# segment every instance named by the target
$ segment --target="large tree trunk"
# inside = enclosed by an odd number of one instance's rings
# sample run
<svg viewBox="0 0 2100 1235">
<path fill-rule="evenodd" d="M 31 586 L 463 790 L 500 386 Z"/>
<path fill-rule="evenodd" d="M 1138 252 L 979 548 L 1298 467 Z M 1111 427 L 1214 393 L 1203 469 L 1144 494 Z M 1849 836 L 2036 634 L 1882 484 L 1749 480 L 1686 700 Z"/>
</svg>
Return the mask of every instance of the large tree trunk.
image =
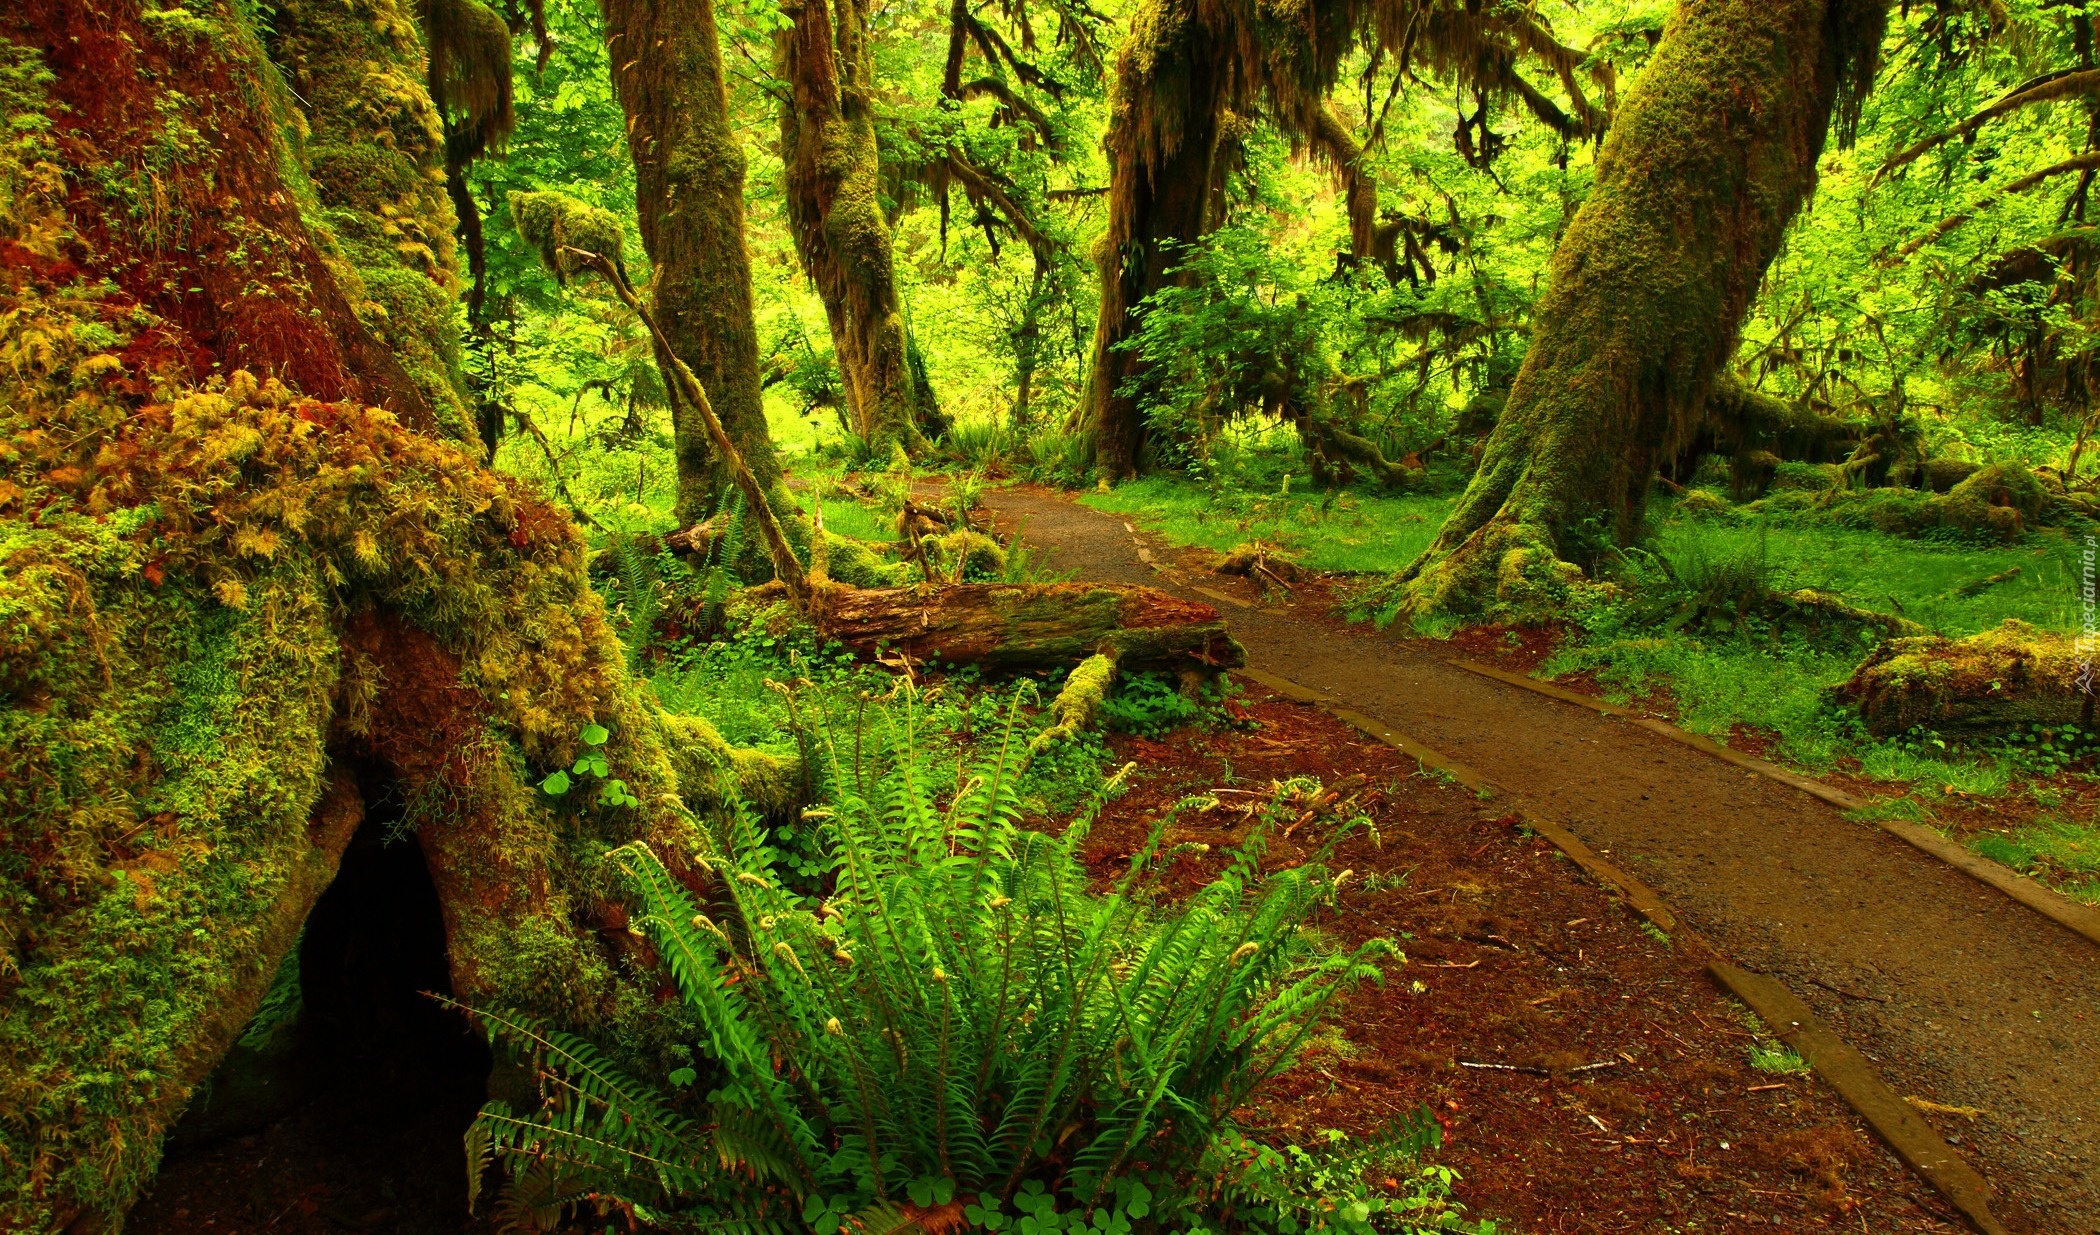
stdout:
<svg viewBox="0 0 2100 1235">
<path fill-rule="evenodd" d="M 465 442 L 478 436 L 461 374 L 459 340 L 450 323 L 461 286 L 455 256 L 456 215 L 445 184 L 432 173 L 444 164 L 444 121 L 426 93 L 414 88 L 424 76 L 424 49 L 413 22 L 377 21 L 335 0 L 290 0 L 277 6 L 267 29 L 267 54 L 280 65 L 309 131 L 301 153 L 323 214 L 309 222 L 319 234 L 336 276 L 366 329 L 403 367 L 443 434 Z M 376 81 L 411 86 L 386 113 L 376 133 L 371 102 Z M 413 15 L 414 5 L 402 4 L 401 17 Z"/>
<path fill-rule="evenodd" d="M 150 13 L 140 0 L 30 0 L 0 7 L 0 109 L 16 120 L 0 160 L 0 353 L 18 360 L 0 367 L 0 603 L 0 883 L 0 1230 L 85 1232 L 114 1225 L 157 1166 L 162 1136 L 253 1011 L 329 880 L 363 803 L 351 763 L 377 772 L 422 844 L 443 907 L 452 993 L 585 1030 L 650 1005 L 616 932 L 599 933 L 602 882 L 583 856 L 643 837 L 682 859 L 709 844 L 689 805 L 711 800 L 697 765 L 682 781 L 664 724 L 627 679 L 624 655 L 584 574 L 581 539 L 567 516 L 447 440 L 424 384 L 395 356 L 444 357 L 450 313 L 389 322 L 390 331 L 429 330 L 410 350 L 374 337 L 360 298 L 456 287 L 442 240 L 451 230 L 434 143 L 405 156 L 430 186 L 382 204 L 407 267 L 360 269 L 349 231 L 370 225 L 352 166 L 392 177 L 405 133 L 336 127 L 328 98 L 293 99 L 276 74 L 319 85 L 361 79 L 389 103 L 386 122 L 428 137 L 432 117 L 412 4 L 362 0 L 337 38 L 322 37 L 329 0 L 272 7 L 283 65 L 267 64 L 255 7 L 230 0 Z M 535 782 L 576 759 L 581 727 L 609 729 L 603 751 L 638 803 L 610 806 L 582 788 L 555 799 Z M 315 143 L 297 148 L 295 107 L 308 107 Z"/>
<path fill-rule="evenodd" d="M 655 270 L 651 290 L 654 312 L 674 351 L 697 375 L 729 436 L 762 488 L 777 491 L 781 472 L 765 420 L 745 225 L 743 152 L 730 122 L 712 0 L 602 0 L 613 74 L 629 123 L 628 138 L 636 170 L 640 231 Z M 683 398 L 675 400 L 674 432 L 678 479 L 677 518 L 686 527 L 711 515 L 732 482 L 727 465 L 716 453 L 695 408 Z"/>
<path fill-rule="evenodd" d="M 1153 0 L 1142 7 L 1118 58 L 1107 150 L 1111 166 L 1109 227 L 1097 250 L 1102 292 L 1089 374 L 1086 410 L 1095 438 L 1097 468 L 1110 479 L 1134 475 L 1145 460 L 1147 437 L 1139 396 L 1127 387 L 1143 370 L 1138 356 L 1122 347 L 1137 335 L 1139 306 L 1145 298 L 1167 285 L 1170 271 L 1183 259 L 1179 246 L 1200 239 L 1212 224 L 1219 119 L 1232 91 L 1232 68 L 1207 26 L 1180 10 L 1183 0 Z"/>
<path fill-rule="evenodd" d="M 856 432 L 873 445 L 896 441 L 914 449 L 941 423 L 939 410 L 914 363 L 894 270 L 890 221 L 883 207 L 880 160 L 873 115 L 873 62 L 866 0 L 804 0 L 788 9 L 793 24 L 778 35 L 778 72 L 792 94 L 780 107 L 781 153 L 785 168 L 788 214 L 799 257 L 825 304 Z"/>
<path fill-rule="evenodd" d="M 1817 161 L 1841 95 L 1855 104 L 1871 74 L 1885 18 L 1881 0 L 1685 0 L 1673 11 L 1654 59 L 1629 94 L 1600 155 L 1597 182 L 1554 256 L 1528 354 L 1472 482 L 1430 548 L 1404 572 L 1406 609 L 1418 617 L 1442 613 L 1541 613 L 1564 606 L 1585 562 L 1638 531 L 1657 461 L 1671 456 L 1689 436 L 1717 373 L 1735 346 L 1740 323 L 1783 234 L 1815 183 Z"/>
</svg>

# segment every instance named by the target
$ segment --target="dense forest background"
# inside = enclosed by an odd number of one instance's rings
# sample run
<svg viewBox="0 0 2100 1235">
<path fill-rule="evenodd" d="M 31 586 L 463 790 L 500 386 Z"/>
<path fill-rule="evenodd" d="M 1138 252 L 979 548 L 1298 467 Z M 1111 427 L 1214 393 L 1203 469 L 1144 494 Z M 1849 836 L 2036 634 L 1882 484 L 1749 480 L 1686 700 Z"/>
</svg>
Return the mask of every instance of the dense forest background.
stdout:
<svg viewBox="0 0 2100 1235">
<path fill-rule="evenodd" d="M 1762 284 L 1733 362 L 1751 388 L 1829 415 L 1884 421 L 1916 455 L 2072 467 L 2089 420 L 2090 285 L 2085 18 L 2051 4 L 1899 13 L 1851 146 L 1826 151 L 1815 195 Z M 1214 450 L 1264 440 L 1261 393 L 1238 372 L 1286 357 L 1354 379 L 1360 424 L 1391 459 L 1449 446 L 1467 408 L 1492 407 L 1519 367 L 1550 254 L 1591 187 L 1600 132 L 1583 133 L 1550 67 L 1528 63 L 1541 108 L 1357 51 L 1330 106 L 1353 149 L 1346 162 L 1254 114 L 1238 117 L 1218 226 L 1179 257 L 1188 277 L 1165 293 L 1135 347 L 1175 372 L 1142 395 L 1152 418 L 1220 422 L 1190 437 L 1196 457 L 1158 460 L 1199 472 Z M 986 13 L 994 63 L 973 43 L 966 64 L 1027 102 L 1023 112 L 989 89 L 944 101 L 941 80 L 952 25 L 944 6 L 886 8 L 875 14 L 876 122 L 905 315 L 944 415 L 955 424 L 944 451 L 969 465 L 1001 457 L 1072 484 L 1090 478 L 1083 405 L 1099 291 L 1090 257 L 1107 227 L 1106 84 L 1125 13 Z M 563 448 L 558 466 L 608 527 L 643 527 L 667 512 L 674 482 L 661 389 L 637 329 L 607 295 L 563 292 L 500 207 L 512 191 L 567 191 L 626 218 L 629 266 L 647 272 L 633 220 L 633 179 L 594 5 L 549 4 L 552 56 L 520 39 L 515 73 L 518 125 L 503 158 L 476 162 L 468 178 L 487 215 L 488 287 L 469 367 L 488 397 L 537 421 Z M 771 8 L 721 12 L 734 122 L 748 157 L 749 238 L 772 432 L 783 451 L 868 458 L 847 424 L 821 302 L 802 274 L 783 212 Z M 1546 5 L 1535 19 L 1578 55 L 1594 108 L 1646 64 L 1669 5 Z M 1345 176 L 1376 194 L 1376 254 L 1353 261 Z M 1011 191 L 993 200 L 938 172 L 952 145 Z M 551 466 L 537 443 L 509 437 L 503 465 L 533 475 Z M 1218 365 L 1242 379 L 1220 400 Z"/>
<path fill-rule="evenodd" d="M 1104 0 L 199 0 L 23 0 L 0 24 L 0 1226 L 87 1233 L 119 1226 L 138 1198 L 229 1194 L 205 1145 L 341 1110 L 371 1162 L 348 1164 L 311 1127 L 244 1210 L 332 1222 L 308 1199 L 442 1160 L 404 1211 L 541 1231 L 614 1217 L 746 1230 L 1479 1231 L 1565 1199 L 1510 1172 L 1547 1125 L 1536 1098 L 1506 1108 L 1468 1194 L 1435 1156 L 1457 1111 L 1458 1051 L 1395 1060 L 1377 1116 L 1267 1119 L 1275 1093 L 1355 1057 L 1336 1010 L 1399 1042 L 1437 1005 L 1488 1048 L 1603 1020 L 1633 969 L 1650 994 L 1703 982 L 1689 948 L 1535 869 L 1506 917 L 1474 864 L 1543 860 L 1493 787 L 1360 742 L 1292 694 L 1241 701 L 1244 627 L 1535 688 L 1535 673 L 1850 785 L 1856 823 L 1941 829 L 2077 912 L 2100 900 L 2092 675 L 2100 326 L 2100 53 L 2079 0 Z M 1848 1124 L 1717 1183 L 1648 1152 L 1656 1216 L 1726 1213 L 1784 1177 L 1797 1211 L 1866 1225 L 1843 1173 L 1872 1159 Z M 1590 1013 L 1511 981 L 1493 1019 L 1441 993 L 1482 957 L 1401 984 L 1401 939 L 1565 960 L 1573 935 L 1517 939 L 1527 918 L 1614 932 Z M 1670 1058 L 1670 1104 L 1784 1089 L 1811 1065 L 1750 1015 Z M 1574 1038 L 1482 1071 L 1601 1086 L 1587 1041 Z M 2071 1219 L 2092 1195 L 2005 1149 L 2024 1204 Z M 1415 904 L 1410 854 L 1382 833 L 1449 850 L 1445 901 Z M 1628 1090 L 1574 1129 L 1649 1128 L 1649 1100 Z M 1086 580 L 1055 556 L 1109 521 L 1119 515 Z M 2085 1059 L 2028 1036 L 2021 1078 Z M 1558 768 L 1560 735 L 1533 731 L 1521 758 Z M 1718 790 L 1671 820 L 1725 827 Z M 1789 1089 L 1773 1121 L 1824 1118 Z"/>
</svg>

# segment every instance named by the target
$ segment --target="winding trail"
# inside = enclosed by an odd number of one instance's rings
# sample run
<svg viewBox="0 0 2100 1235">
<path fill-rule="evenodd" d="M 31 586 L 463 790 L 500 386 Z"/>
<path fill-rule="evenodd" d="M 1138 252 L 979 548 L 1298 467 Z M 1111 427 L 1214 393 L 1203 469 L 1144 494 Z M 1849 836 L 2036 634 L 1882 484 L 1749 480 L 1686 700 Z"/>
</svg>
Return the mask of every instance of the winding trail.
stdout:
<svg viewBox="0 0 2100 1235">
<path fill-rule="evenodd" d="M 1934 1117 L 1934 1121 L 1995 1185 L 1994 1209 L 2015 1231 L 2100 1235 L 2100 947 L 1871 826 L 1849 822 L 1822 801 L 1624 722 L 1469 673 L 1437 656 L 1435 643 L 1304 621 L 1286 608 L 1220 608 L 1253 665 L 1335 697 L 1486 775 L 1535 814 L 1558 821 L 1658 891 L 1718 947 L 1746 966 L 1780 977 L 1823 1019 L 1873 1060 L 1896 1091 L 1946 1106 L 1981 1108 L 1984 1118 Z M 1152 550 L 1116 518 L 1039 491 L 1000 489 L 982 499 L 1004 531 L 1018 528 L 1051 567 L 1094 581 L 1150 584 L 1193 599 L 1205 598 L 1146 562 Z"/>
</svg>

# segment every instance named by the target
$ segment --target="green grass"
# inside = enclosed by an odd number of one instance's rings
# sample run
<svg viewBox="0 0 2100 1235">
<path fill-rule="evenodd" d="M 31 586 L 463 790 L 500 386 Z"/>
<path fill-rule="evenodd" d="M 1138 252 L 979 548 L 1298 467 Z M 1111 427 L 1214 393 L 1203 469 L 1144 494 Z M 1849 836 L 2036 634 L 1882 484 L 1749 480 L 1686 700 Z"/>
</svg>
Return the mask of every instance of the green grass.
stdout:
<svg viewBox="0 0 2100 1235">
<path fill-rule="evenodd" d="M 1747 1048 L 1749 1061 L 1752 1067 L 1761 1072 L 1771 1075 L 1792 1076 L 1806 1073 L 1811 1069 L 1806 1060 L 1794 1050 L 1782 1044 L 1754 1044 Z"/>
<path fill-rule="evenodd" d="M 1957 637 L 1993 627 L 2009 616 L 2068 633 L 2076 622 L 2077 549 L 2069 538 L 2046 533 L 2029 536 L 2021 545 L 2001 546 L 1899 538 L 1868 531 L 1773 521 L 1722 522 L 1671 517 L 1675 507 L 1663 504 L 1650 548 L 1670 558 L 1700 549 L 1715 559 L 1764 556 L 1776 586 L 1788 591 L 1806 587 L 1831 592 L 1860 607 L 1903 615 L 1935 631 Z M 2006 582 L 1978 587 L 1984 580 L 2017 569 L 2019 574 Z M 1961 595 L 1966 586 L 1975 589 L 1975 595 Z"/>
<path fill-rule="evenodd" d="M 2079 822 L 2044 814 L 2025 826 L 2003 833 L 1986 833 L 1973 839 L 1971 845 L 1982 855 L 2018 871 L 2043 878 L 2065 894 L 2088 904 L 2100 905 L 2100 827 L 2091 822 Z"/>
<path fill-rule="evenodd" d="M 1160 475 L 1129 482 L 1104 493 L 1085 494 L 1080 503 L 1131 519 L 1174 543 L 1225 551 L 1257 539 L 1277 545 L 1302 566 L 1325 571 L 1388 573 L 1402 568 L 1430 543 L 1454 499 L 1448 496 L 1355 491 L 1287 490 L 1280 480 L 1262 492 L 1210 487 L 1182 477 Z"/>
</svg>

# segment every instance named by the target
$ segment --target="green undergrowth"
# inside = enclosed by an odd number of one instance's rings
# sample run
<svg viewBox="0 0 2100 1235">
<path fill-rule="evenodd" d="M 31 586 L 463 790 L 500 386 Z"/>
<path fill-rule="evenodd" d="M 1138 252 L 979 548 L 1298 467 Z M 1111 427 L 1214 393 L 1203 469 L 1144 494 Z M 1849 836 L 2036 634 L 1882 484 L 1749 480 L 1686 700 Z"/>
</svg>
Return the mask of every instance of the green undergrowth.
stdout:
<svg viewBox="0 0 2100 1235">
<path fill-rule="evenodd" d="M 2072 898 L 2091 905 L 2100 905 L 2100 827 L 2090 820 L 2081 822 L 2057 813 L 2043 813 L 2021 827 L 1979 835 L 1971 843 L 1978 852 L 2017 871 L 2040 877 Z"/>
<path fill-rule="evenodd" d="M 1860 758 L 1869 775 L 1959 783 L 1993 774 L 1964 770 L 1976 760 L 1867 741 L 1854 717 L 1824 700 L 1826 689 L 1846 679 L 1881 634 L 1864 624 L 1835 621 L 1810 631 L 1758 607 L 1767 596 L 1813 589 L 1863 610 L 1903 616 L 1935 632 L 1956 638 L 1994 627 L 2009 616 L 2065 631 L 2073 622 L 2075 547 L 2062 537 L 2038 533 L 2011 547 L 1901 540 L 1873 533 L 1824 527 L 1744 526 L 1666 517 L 1646 544 L 1629 552 L 1616 574 L 1620 595 L 1576 615 L 1577 635 L 1540 669 L 1548 678 L 1588 669 L 1620 701 L 1662 689 L 1674 697 L 1683 727 L 1725 739 L 1736 724 L 1775 733 L 1782 757 L 1818 769 L 1849 753 Z"/>
<path fill-rule="evenodd" d="M 1121 778 L 1096 778 L 1070 822 L 1043 832 L 1019 826 L 1031 742 L 1011 696 L 953 753 L 940 741 L 939 693 L 900 686 L 883 699 L 815 710 L 798 721 L 827 792 L 800 816 L 815 836 L 815 871 L 785 863 L 758 818 L 743 811 L 707 859 L 720 892 L 699 902 L 644 843 L 617 850 L 635 930 L 664 956 L 693 1034 L 687 1056 L 650 1071 L 620 1065 L 589 1040 L 498 1009 L 475 1009 L 493 1042 L 528 1066 L 540 1089 L 531 1105 L 488 1102 L 466 1138 L 471 1162 L 505 1168 L 497 1217 L 593 1204 L 659 1227 L 767 1232 L 929 1229 L 1125 1235 L 1133 1231 L 1365 1235 L 1496 1228 L 1466 1219 L 1449 1195 L 1456 1173 L 1421 1161 L 1442 1139 L 1426 1107 L 1359 1142 L 1335 1134 L 1305 1145 L 1267 1143 L 1237 1121 L 1264 1084 L 1296 1063 L 1338 997 L 1402 959 L 1388 940 L 1334 949 L 1309 926 L 1340 880 L 1323 859 L 1264 873 L 1263 842 L 1321 792 L 1316 781 L 1280 786 L 1219 878 L 1174 904 L 1156 886 L 1176 854 L 1162 840 L 1185 802 L 1165 812 L 1115 884 L 1101 889 L 1080 858 L 1094 815 Z"/>
<path fill-rule="evenodd" d="M 668 649 L 649 680 L 657 698 L 671 712 L 705 716 L 728 743 L 791 759 L 804 759 L 812 731 L 843 725 L 866 741 L 888 743 L 888 736 L 853 727 L 855 718 L 897 694 L 902 680 L 892 669 L 862 661 L 840 645 L 821 640 L 809 626 L 793 620 L 783 609 L 740 610 L 732 606 L 723 630 L 711 639 L 688 641 Z M 970 749 L 1018 703 L 1032 725 L 1063 683 L 1062 671 L 989 682 L 973 667 L 930 668 L 915 712 L 914 756 L 927 774 L 954 777 Z M 1067 817 L 1105 776 L 1110 752 L 1097 732 L 1049 747 L 1032 762 L 1020 780 L 1020 800 L 1031 818 L 1046 819 Z"/>
<path fill-rule="evenodd" d="M 2072 728 L 1999 734 L 1963 742 L 1921 729 L 1887 739 L 1868 735 L 1855 713 L 1831 702 L 1826 691 L 1845 680 L 1882 636 L 1870 623 L 1838 619 L 1810 626 L 1768 599 L 1808 588 L 1870 613 L 1898 615 L 1954 639 L 1993 628 L 2009 617 L 2068 632 L 2076 619 L 2077 546 L 2060 534 L 2034 533 L 2013 544 L 1908 539 L 1832 526 L 1664 517 L 1652 536 L 1613 572 L 1619 595 L 1576 615 L 1570 638 L 1537 671 L 1546 678 L 1588 671 L 1615 703 L 1662 695 L 1673 702 L 1680 726 L 1728 742 L 1738 726 L 1772 736 L 1772 756 L 1817 773 L 1839 768 L 1887 785 L 1895 797 L 1871 811 L 1935 823 L 1935 807 L 1951 798 L 1998 798 L 2060 777 L 2093 774 L 2093 741 Z M 2085 899 L 2100 893 L 2100 828 L 2046 813 L 2010 832 L 1970 838 L 1977 851 Z"/>
<path fill-rule="evenodd" d="M 1958 637 L 1989 629 L 2011 616 L 2049 629 L 2072 631 L 2077 619 L 2078 543 L 2056 531 L 2033 532 L 2011 546 L 1965 539 L 1912 539 L 1826 524 L 1804 524 L 1775 519 L 1727 522 L 1677 516 L 1674 506 L 1664 506 L 1651 549 L 1667 557 L 1686 558 L 1699 554 L 1711 561 L 1760 560 L 1781 590 L 1811 588 L 1838 596 L 1854 605 L 1911 619 L 1933 632 Z"/>
</svg>

